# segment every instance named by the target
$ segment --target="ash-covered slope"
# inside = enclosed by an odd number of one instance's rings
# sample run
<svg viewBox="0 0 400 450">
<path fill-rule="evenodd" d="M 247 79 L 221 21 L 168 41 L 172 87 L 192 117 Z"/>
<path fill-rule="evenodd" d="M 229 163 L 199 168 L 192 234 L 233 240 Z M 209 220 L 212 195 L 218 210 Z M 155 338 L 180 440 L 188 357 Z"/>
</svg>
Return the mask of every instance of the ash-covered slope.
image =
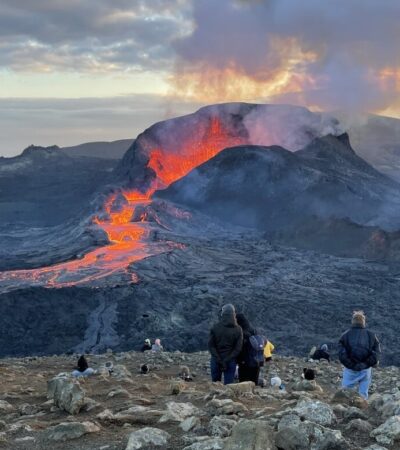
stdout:
<svg viewBox="0 0 400 450">
<path fill-rule="evenodd" d="M 242 146 L 226 149 L 210 160 L 193 170 L 185 177 L 172 184 L 166 189 L 156 193 L 157 197 L 198 209 L 208 214 L 233 223 L 271 231 L 293 228 L 312 217 L 323 218 L 348 218 L 352 221 L 364 225 L 375 225 L 388 229 L 397 229 L 400 224 L 400 186 L 377 171 L 355 154 L 349 143 L 347 135 L 337 137 L 331 135 L 315 139 L 303 149 L 294 153 L 280 147 Z"/>
<path fill-rule="evenodd" d="M 357 153 L 369 163 L 380 171 L 400 182 L 400 120 L 393 118 L 369 114 L 365 115 L 358 115 L 341 112 L 335 114 L 348 132 L 353 146 Z"/>
<path fill-rule="evenodd" d="M 75 216 L 86 208 L 93 194 L 110 179 L 111 172 L 116 162 L 104 159 L 84 157 L 72 158 L 55 146 L 49 147 L 41 147 L 29 146 L 21 155 L 11 158 L 0 158 L 0 212 L 3 224 L 24 224 L 37 227 L 50 226 L 61 224 Z"/>
<path fill-rule="evenodd" d="M 11 158 L 0 158 L 0 237 L 2 244 L 0 248 L 0 270 L 35 267 L 69 259 L 105 242 L 105 238 L 102 232 L 90 226 L 90 217 L 94 210 L 93 196 L 110 178 L 116 161 L 97 158 L 81 157 L 70 157 L 56 146 L 46 148 L 30 146 L 21 155 Z"/>
</svg>

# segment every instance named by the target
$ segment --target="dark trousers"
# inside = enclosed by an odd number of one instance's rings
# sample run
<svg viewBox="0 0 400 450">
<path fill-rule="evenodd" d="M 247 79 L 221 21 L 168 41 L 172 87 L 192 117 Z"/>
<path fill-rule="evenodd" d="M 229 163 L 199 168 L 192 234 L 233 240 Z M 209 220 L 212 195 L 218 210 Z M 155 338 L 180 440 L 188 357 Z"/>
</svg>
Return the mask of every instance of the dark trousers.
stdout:
<svg viewBox="0 0 400 450">
<path fill-rule="evenodd" d="M 258 384 L 259 375 L 260 371 L 260 367 L 250 367 L 246 365 L 241 364 L 240 366 L 239 364 L 239 382 L 248 381 L 253 381 L 257 386 Z"/>
<path fill-rule="evenodd" d="M 222 373 L 224 377 L 224 383 L 225 385 L 233 383 L 236 369 L 236 361 L 232 360 L 228 363 L 225 372 L 222 367 L 214 357 L 212 357 L 210 365 L 211 367 L 211 376 L 213 382 L 217 382 L 222 380 Z"/>
</svg>

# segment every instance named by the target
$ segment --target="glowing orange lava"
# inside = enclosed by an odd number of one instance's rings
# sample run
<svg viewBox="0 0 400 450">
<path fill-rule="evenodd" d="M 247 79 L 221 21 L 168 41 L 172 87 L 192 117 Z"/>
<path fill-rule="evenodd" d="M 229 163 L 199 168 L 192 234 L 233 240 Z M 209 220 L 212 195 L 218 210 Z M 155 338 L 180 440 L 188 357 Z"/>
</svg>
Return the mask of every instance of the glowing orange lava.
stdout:
<svg viewBox="0 0 400 450">
<path fill-rule="evenodd" d="M 152 242 L 148 239 L 151 228 L 150 224 L 146 222 L 147 214 L 143 213 L 135 222 L 131 221 L 137 207 L 149 204 L 154 191 L 167 186 L 185 175 L 191 170 L 214 156 L 224 148 L 246 143 L 246 139 L 231 135 L 217 118 L 212 118 L 209 123 L 202 127 L 202 131 L 199 136 L 192 135 L 188 141 L 180 145 L 178 152 L 166 151 L 159 148 L 150 149 L 148 167 L 154 170 L 157 176 L 151 187 L 144 193 L 134 190 L 112 194 L 106 201 L 104 205 L 104 215 L 95 217 L 93 222 L 103 229 L 107 235 L 110 244 L 87 253 L 83 258 L 72 261 L 38 269 L 9 271 L 0 274 L 0 279 L 5 289 L 13 289 L 22 285 L 39 285 L 49 287 L 61 287 L 87 283 L 94 285 L 96 281 L 115 275 L 137 281 L 137 277 L 128 271 L 129 265 L 148 256 L 160 253 L 174 247 L 182 248 L 181 244 L 169 242 Z"/>
<path fill-rule="evenodd" d="M 247 139 L 229 134 L 229 133 L 217 117 L 212 117 L 209 125 L 202 136 L 195 136 L 181 148 L 179 153 L 167 152 L 157 148 L 151 151 L 150 160 L 148 166 L 154 170 L 161 185 L 158 187 L 165 187 L 184 176 L 190 171 L 213 157 L 225 148 L 246 143 Z"/>
</svg>

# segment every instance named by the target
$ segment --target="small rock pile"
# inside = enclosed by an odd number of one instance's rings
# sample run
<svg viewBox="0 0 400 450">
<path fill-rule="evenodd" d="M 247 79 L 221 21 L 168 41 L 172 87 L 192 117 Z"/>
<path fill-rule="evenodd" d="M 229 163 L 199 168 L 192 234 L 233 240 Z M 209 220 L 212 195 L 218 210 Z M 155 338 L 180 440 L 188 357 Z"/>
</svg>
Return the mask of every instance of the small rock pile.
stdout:
<svg viewBox="0 0 400 450">
<path fill-rule="evenodd" d="M 77 356 L 65 356 L 1 360 L 0 365 L 2 383 L 0 389 L 0 448 L 28 450 L 60 449 L 107 450 L 152 450 L 156 449 L 183 450 L 392 450 L 400 449 L 400 386 L 399 369 L 394 367 L 375 369 L 370 399 L 367 403 L 353 391 L 340 389 L 341 367 L 335 363 L 309 363 L 297 358 L 277 357 L 262 370 L 266 381 L 277 374 L 286 386 L 283 390 L 267 387 L 256 387 L 252 382 L 238 383 L 228 386 L 210 382 L 208 353 L 204 352 L 185 354 L 179 352 L 158 354 L 129 352 L 117 354 L 109 353 L 102 355 L 88 355 L 89 363 L 97 370 L 97 374 L 89 378 L 76 380 L 71 377 L 69 372 L 75 364 Z M 301 375 L 305 366 L 314 368 L 317 373 L 317 381 L 302 380 Z M 183 381 L 179 376 L 183 367 L 191 369 L 191 381 Z M 139 368 L 144 363 L 150 367 L 149 374 L 141 374 Z M 105 369 L 107 361 L 113 364 L 113 373 Z"/>
</svg>

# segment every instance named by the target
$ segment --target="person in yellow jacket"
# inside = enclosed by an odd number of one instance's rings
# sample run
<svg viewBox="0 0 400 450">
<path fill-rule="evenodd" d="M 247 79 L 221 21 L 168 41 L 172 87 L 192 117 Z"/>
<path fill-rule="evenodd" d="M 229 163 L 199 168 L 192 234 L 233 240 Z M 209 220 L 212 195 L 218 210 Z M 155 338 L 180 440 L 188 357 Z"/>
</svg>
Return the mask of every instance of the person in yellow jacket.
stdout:
<svg viewBox="0 0 400 450">
<path fill-rule="evenodd" d="M 264 357 L 266 362 L 271 360 L 272 358 L 272 354 L 275 349 L 275 347 L 268 339 L 264 347 Z"/>
</svg>

